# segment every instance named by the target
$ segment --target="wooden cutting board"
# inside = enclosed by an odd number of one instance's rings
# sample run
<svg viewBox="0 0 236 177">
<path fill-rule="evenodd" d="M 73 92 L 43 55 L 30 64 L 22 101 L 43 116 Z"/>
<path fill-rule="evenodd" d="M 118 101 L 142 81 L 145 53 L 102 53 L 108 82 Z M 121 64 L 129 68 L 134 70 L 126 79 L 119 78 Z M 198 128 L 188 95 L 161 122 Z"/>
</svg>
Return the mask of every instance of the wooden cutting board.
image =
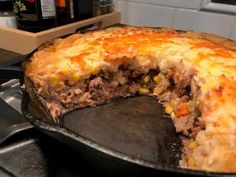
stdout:
<svg viewBox="0 0 236 177">
<path fill-rule="evenodd" d="M 74 33 L 82 27 L 85 27 L 90 25 L 94 25 L 95 27 L 102 28 L 118 23 L 120 23 L 121 16 L 119 12 L 114 12 L 107 14 L 80 21 L 65 25 L 57 27 L 47 30 L 35 33 L 33 33 L 17 29 L 1 26 L 0 27 L 0 48 L 17 53 L 22 54 L 27 54 L 31 52 L 45 42 L 52 39 L 70 34 Z"/>
</svg>

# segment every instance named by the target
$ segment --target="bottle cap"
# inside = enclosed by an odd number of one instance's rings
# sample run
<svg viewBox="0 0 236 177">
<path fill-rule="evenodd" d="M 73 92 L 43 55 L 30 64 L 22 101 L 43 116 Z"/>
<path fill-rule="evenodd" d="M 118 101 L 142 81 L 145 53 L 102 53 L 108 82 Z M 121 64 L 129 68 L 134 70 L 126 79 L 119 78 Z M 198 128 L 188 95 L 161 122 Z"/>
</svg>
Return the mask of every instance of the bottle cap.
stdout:
<svg viewBox="0 0 236 177">
<path fill-rule="evenodd" d="M 12 0 L 0 0 L 0 11 L 13 11 L 13 4 Z"/>
</svg>

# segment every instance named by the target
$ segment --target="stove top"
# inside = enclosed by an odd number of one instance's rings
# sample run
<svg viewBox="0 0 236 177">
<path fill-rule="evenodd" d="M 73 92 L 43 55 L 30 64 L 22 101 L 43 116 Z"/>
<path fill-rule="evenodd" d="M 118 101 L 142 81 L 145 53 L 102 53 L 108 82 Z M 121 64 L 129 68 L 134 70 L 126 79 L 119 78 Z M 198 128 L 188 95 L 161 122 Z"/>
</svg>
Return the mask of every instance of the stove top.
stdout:
<svg viewBox="0 0 236 177">
<path fill-rule="evenodd" d="M 82 164 L 73 164 L 73 159 L 75 156 L 70 149 L 59 142 L 49 137 L 29 126 L 28 128 L 14 133 L 10 135 L 0 143 L 0 176 L 32 176 L 36 177 L 49 176 L 55 176 L 67 177 L 81 176 L 82 173 L 84 177 L 89 174 L 84 172 L 86 168 Z M 2 84 L 0 87 L 0 98 L 2 99 L 0 103 L 1 107 L 0 120 L 0 137 L 6 134 L 7 130 L 13 130 L 9 128 L 13 126 L 17 127 L 18 125 L 27 124 L 22 115 L 20 106 L 21 100 L 21 93 L 18 79 L 14 79 Z"/>
<path fill-rule="evenodd" d="M 32 129 L 27 131 L 23 132 L 12 137 L 5 142 L 0 146 L 0 164 L 3 170 L 7 175 L 12 176 L 46 177 L 51 176 L 64 177 L 87 176 L 92 176 L 92 174 L 88 172 L 93 171 L 81 163 L 83 162 L 74 164 L 73 161 L 78 161 L 79 157 L 75 157 L 74 153 L 67 147 L 53 139 L 37 131 L 37 130 Z M 1 171 L 0 172 L 0 176 L 2 176 Z"/>
<path fill-rule="evenodd" d="M 19 80 L 17 79 L 13 79 L 1 84 L 0 93 L 0 98 L 10 105 L 13 108 L 18 112 L 21 114 L 21 105 L 20 107 L 22 95 L 20 88 Z"/>
</svg>

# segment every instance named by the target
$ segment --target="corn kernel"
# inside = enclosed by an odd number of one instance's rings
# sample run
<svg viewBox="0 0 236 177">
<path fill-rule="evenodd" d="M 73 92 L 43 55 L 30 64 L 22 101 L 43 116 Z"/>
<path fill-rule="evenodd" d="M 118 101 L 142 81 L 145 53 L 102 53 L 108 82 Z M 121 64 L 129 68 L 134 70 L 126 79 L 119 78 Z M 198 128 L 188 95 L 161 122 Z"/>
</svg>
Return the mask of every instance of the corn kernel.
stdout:
<svg viewBox="0 0 236 177">
<path fill-rule="evenodd" d="M 49 80 L 51 81 L 49 82 L 53 85 L 55 85 L 59 84 L 60 78 L 56 75 L 52 75 Z"/>
<path fill-rule="evenodd" d="M 168 105 L 165 107 L 165 113 L 170 114 L 174 111 L 172 107 Z"/>
<path fill-rule="evenodd" d="M 94 67 L 91 69 L 91 73 L 95 75 L 96 74 L 98 73 L 99 69 L 96 67 Z"/>
<path fill-rule="evenodd" d="M 153 77 L 153 81 L 157 84 L 160 83 L 160 79 L 158 75 L 157 75 Z"/>
<path fill-rule="evenodd" d="M 69 74 L 70 68 L 68 66 L 64 66 L 62 72 L 65 76 L 69 75 L 70 73 Z"/>
<path fill-rule="evenodd" d="M 146 83 L 147 84 L 150 80 L 151 79 L 149 75 L 146 75 L 143 80 L 145 84 Z"/>
<path fill-rule="evenodd" d="M 170 105 L 174 107 L 177 106 L 178 103 L 177 100 L 171 100 L 170 103 Z"/>
<path fill-rule="evenodd" d="M 78 72 L 74 72 L 69 80 L 68 84 L 69 82 L 69 85 L 73 85 L 77 82 L 79 81 L 80 77 Z"/>
<path fill-rule="evenodd" d="M 187 104 L 187 105 L 189 109 L 190 110 L 194 109 L 194 105 L 192 101 L 189 101 Z"/>
<path fill-rule="evenodd" d="M 150 91 L 150 90 L 146 88 L 140 87 L 138 90 L 139 94 L 142 95 L 148 94 Z"/>
<path fill-rule="evenodd" d="M 193 158 L 191 156 L 188 160 L 188 166 L 190 167 L 194 167 L 195 166 L 195 162 Z"/>
<path fill-rule="evenodd" d="M 84 102 L 85 99 L 83 95 L 78 98 L 78 103 L 80 103 Z"/>
<path fill-rule="evenodd" d="M 195 149 L 197 147 L 197 143 L 194 141 L 190 143 L 189 143 L 188 147 L 191 149 Z"/>
</svg>

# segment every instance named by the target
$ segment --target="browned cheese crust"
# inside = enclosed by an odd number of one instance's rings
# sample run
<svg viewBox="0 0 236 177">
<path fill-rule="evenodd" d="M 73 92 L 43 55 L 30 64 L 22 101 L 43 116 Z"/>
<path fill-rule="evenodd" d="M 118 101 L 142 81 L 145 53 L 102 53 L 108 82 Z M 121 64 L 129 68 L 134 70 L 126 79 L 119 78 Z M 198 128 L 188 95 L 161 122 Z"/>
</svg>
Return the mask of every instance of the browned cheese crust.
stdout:
<svg viewBox="0 0 236 177">
<path fill-rule="evenodd" d="M 85 34 L 75 34 L 63 39 L 58 39 L 51 45 L 41 49 L 35 53 L 25 67 L 25 77 L 33 83 L 34 87 L 33 89 L 36 94 L 44 99 L 44 104 L 51 112 L 51 116 L 55 119 L 63 113 L 76 108 L 88 105 L 93 105 L 93 100 L 87 101 L 91 98 L 85 96 L 76 102 L 76 104 L 72 104 L 70 99 L 62 101 L 58 99 L 58 93 L 62 98 L 64 93 L 68 95 L 78 94 L 82 91 L 86 90 L 86 84 L 90 84 L 92 88 L 101 82 L 98 77 L 93 82 L 89 82 L 92 76 L 99 76 L 99 73 L 109 70 L 113 75 L 112 77 L 119 77 L 113 73 L 119 72 L 119 67 L 125 64 L 134 69 L 139 68 L 144 74 L 150 74 L 150 70 L 158 68 L 158 72 L 167 78 L 173 75 L 176 83 L 183 81 L 177 78 L 187 78 L 191 88 L 190 98 L 199 113 L 195 115 L 202 127 L 193 137 L 191 143 L 187 143 L 185 147 L 189 146 L 191 150 L 190 155 L 185 156 L 181 162 L 181 166 L 196 169 L 211 171 L 217 171 L 236 172 L 236 72 L 236 46 L 235 42 L 211 34 L 188 32 L 176 32 L 175 30 L 158 28 L 124 27 L 115 27 Z M 163 104 L 176 125 L 176 116 L 185 114 L 186 110 L 176 111 L 171 111 L 167 104 Z M 145 92 L 145 88 L 140 92 L 158 96 L 162 100 L 164 95 L 160 93 L 160 89 L 150 86 L 151 92 Z M 70 88 L 80 88 L 78 89 L 73 89 L 73 93 L 67 93 Z M 87 103 L 83 104 L 84 97 L 86 97 Z M 121 78 L 117 80 L 123 82 Z M 106 99 L 110 99 L 107 94 Z M 139 76 L 143 79 L 143 75 Z"/>
</svg>

